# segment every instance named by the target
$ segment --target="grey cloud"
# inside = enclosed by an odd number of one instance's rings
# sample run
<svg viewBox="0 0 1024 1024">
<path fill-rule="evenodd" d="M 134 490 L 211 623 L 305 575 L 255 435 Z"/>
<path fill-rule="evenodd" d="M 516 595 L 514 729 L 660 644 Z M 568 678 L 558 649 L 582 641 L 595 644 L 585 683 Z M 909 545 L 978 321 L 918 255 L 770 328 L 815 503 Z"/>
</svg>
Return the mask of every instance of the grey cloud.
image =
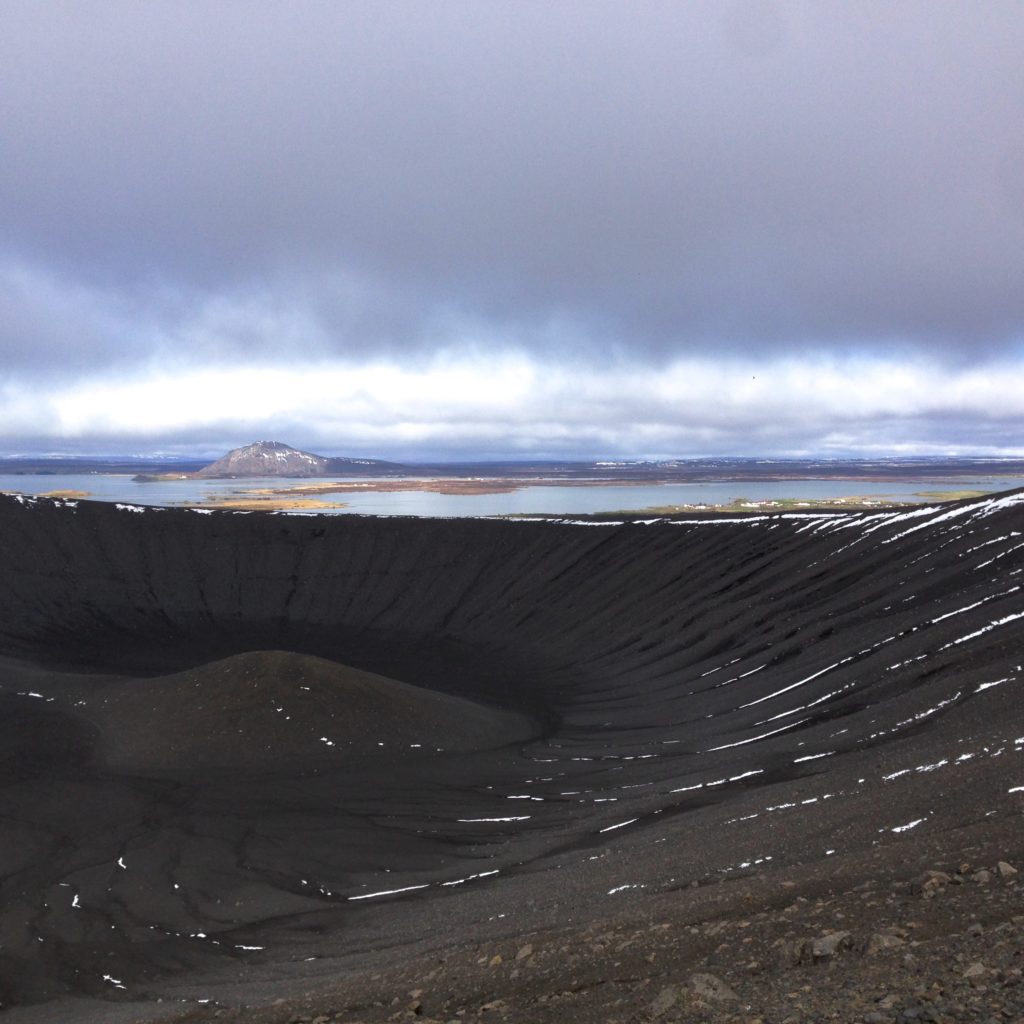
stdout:
<svg viewBox="0 0 1024 1024">
<path fill-rule="evenodd" d="M 116 354 L 131 356 L 152 338 L 195 356 L 268 347 L 283 322 L 300 325 L 278 342 L 297 354 L 430 351 L 470 324 L 478 336 L 552 349 L 552 324 L 563 324 L 582 352 L 615 349 L 642 359 L 729 348 L 770 354 L 805 347 L 909 344 L 955 358 L 973 358 L 1019 342 L 1024 334 L 1024 71 L 1024 8 L 1006 2 L 791 2 L 589 3 L 505 2 L 223 3 L 170 2 L 42 5 L 7 3 L 1 51 L 0 241 L 10 257 L 142 307 L 135 342 L 109 342 Z M 245 322 L 257 295 L 268 333 L 238 322 L 195 331 L 196 306 L 236 303 Z M 51 360 L 64 349 L 40 327 L 38 357 Z M 154 294 L 179 296 L 155 314 L 146 306 Z"/>
<path fill-rule="evenodd" d="M 102 367 L 139 354 L 133 351 L 132 339 L 138 324 L 138 310 L 122 296 L 108 294 L 12 263 L 0 266 L 0 366 L 7 375 L 35 370 L 53 376 L 77 373 L 90 368 Z"/>
</svg>

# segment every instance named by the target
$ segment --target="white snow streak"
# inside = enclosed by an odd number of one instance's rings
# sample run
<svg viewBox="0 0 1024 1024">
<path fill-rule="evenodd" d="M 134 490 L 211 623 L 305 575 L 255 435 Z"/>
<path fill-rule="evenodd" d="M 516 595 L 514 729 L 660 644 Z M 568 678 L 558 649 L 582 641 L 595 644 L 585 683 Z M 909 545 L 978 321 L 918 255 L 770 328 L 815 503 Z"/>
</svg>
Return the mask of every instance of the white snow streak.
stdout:
<svg viewBox="0 0 1024 1024">
<path fill-rule="evenodd" d="M 348 897 L 348 901 L 356 901 L 392 895 L 425 889 L 430 886 L 428 882 L 423 884 L 409 886 L 392 890 L 388 890 Z"/>
<path fill-rule="evenodd" d="M 768 732 L 743 740 L 710 748 L 703 752 L 713 752 L 721 750 L 733 748 L 739 746 L 750 744 L 797 727 L 802 724 L 810 720 L 808 719 L 802 719 L 798 721 Z"/>
<path fill-rule="evenodd" d="M 599 834 L 608 832 L 619 829 L 634 823 L 640 819 L 638 818 L 633 818 L 599 830 Z"/>
</svg>

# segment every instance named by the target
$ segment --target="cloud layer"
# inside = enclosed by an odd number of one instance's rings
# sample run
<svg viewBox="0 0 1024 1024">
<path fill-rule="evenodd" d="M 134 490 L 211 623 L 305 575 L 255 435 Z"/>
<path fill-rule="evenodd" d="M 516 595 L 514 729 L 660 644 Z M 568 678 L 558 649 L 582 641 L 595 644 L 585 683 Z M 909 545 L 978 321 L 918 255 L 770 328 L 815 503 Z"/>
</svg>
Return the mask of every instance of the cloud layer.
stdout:
<svg viewBox="0 0 1024 1024">
<path fill-rule="evenodd" d="M 190 436 L 210 442 L 275 421 L 248 408 L 217 416 L 189 398 L 189 382 L 218 379 L 233 394 L 264 372 L 357 379 L 377 412 L 398 406 L 385 389 L 413 380 L 433 402 L 413 445 L 515 452 L 558 442 L 586 453 L 740 444 L 741 436 L 714 426 L 714 409 L 729 408 L 752 448 L 828 449 L 836 436 L 867 444 L 1015 447 L 1017 409 L 976 399 L 982 391 L 1000 396 L 1024 360 L 1024 10 L 1007 2 L 837 2 L 545 3 L 451 2 L 40 4 L 9 3 L 0 48 L 0 159 L 0 379 L 7 394 L 36 396 L 50 421 L 0 412 L 0 436 L 8 448 L 33 439 Z M 332 447 L 400 444 L 402 433 L 350 415 L 311 423 L 298 405 L 287 423 Z M 709 367 L 710 419 L 696 427 L 692 410 L 663 400 L 659 387 L 691 367 Z M 177 421 L 137 402 L 133 418 L 107 407 L 86 408 L 108 387 L 129 408 L 128 381 L 145 392 L 163 379 L 181 396 Z M 491 400 L 489 415 L 466 415 L 457 393 L 434 386 L 438 364 L 463 371 Z M 779 417 L 791 403 L 813 406 L 847 372 L 849 402 L 836 395 L 834 428 L 823 416 Z M 909 388 L 886 405 L 857 398 L 868 366 Z M 585 381 L 603 393 L 589 413 L 547 381 Z M 737 367 L 780 385 L 752 389 L 733 384 Z M 530 393 L 519 393 L 510 365 L 529 368 Z"/>
<path fill-rule="evenodd" d="M 602 368 L 541 361 L 529 353 L 468 357 L 462 353 L 408 368 L 380 359 L 344 364 L 334 360 L 304 365 L 212 365 L 197 369 L 151 369 L 122 376 L 99 375 L 26 393 L 12 387 L 0 390 L 0 433 L 33 438 L 60 437 L 76 446 L 89 439 L 111 450 L 130 437 L 150 450 L 207 450 L 211 435 L 232 446 L 263 436 L 283 437 L 311 450 L 367 455 L 384 452 L 403 458 L 543 456 L 571 457 L 580 453 L 659 456 L 783 452 L 794 454 L 966 454 L 989 449 L 1024 455 L 1024 444 L 1009 442 L 1008 424 L 1018 436 L 1024 422 L 1019 396 L 1024 390 L 1024 367 L 1010 362 L 975 371 L 936 368 L 930 361 L 790 358 L 772 361 L 687 357 L 658 368 L 621 363 Z"/>
</svg>

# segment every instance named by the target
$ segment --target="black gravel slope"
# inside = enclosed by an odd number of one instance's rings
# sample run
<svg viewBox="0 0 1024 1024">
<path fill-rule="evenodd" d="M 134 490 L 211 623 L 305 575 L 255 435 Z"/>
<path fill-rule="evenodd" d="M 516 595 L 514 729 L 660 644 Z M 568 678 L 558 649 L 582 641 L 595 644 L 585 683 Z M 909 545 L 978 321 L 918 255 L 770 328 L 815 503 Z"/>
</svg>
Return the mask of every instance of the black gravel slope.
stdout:
<svg viewBox="0 0 1024 1024">
<path fill-rule="evenodd" d="M 26 1020 L 60 1019 L 70 997 L 128 1002 L 132 1013 L 163 1012 L 154 1001 L 280 992 L 451 943 L 454 935 L 513 935 L 529 928 L 600 918 L 626 899 L 938 835 L 982 819 L 1020 815 L 1024 770 L 1020 680 L 1024 651 L 1024 496 L 1016 493 L 975 501 L 880 513 L 791 514 L 618 524 L 378 519 L 160 510 L 0 496 L 0 1001 Z"/>
</svg>

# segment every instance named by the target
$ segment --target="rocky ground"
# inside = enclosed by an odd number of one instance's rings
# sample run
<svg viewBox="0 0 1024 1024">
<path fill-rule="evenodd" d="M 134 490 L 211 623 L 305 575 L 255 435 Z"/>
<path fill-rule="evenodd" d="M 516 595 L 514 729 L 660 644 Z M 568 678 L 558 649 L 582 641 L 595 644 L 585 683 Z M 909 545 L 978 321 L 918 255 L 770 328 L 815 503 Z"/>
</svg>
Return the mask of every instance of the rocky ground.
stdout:
<svg viewBox="0 0 1024 1024">
<path fill-rule="evenodd" d="M 882 1024 L 1024 1021 L 1024 834 L 1013 836 L 1014 822 L 998 836 L 965 829 L 956 842 L 884 852 L 834 865 L 823 864 L 699 887 L 638 904 L 618 916 L 570 930 L 547 930 L 488 945 L 461 942 L 458 935 L 444 952 L 350 978 L 327 991 L 257 1007 L 211 1006 L 174 1018 L 182 1022 L 225 1021 L 253 1024 L 351 1024 L 417 1020 L 427 1024 L 485 1020 L 497 1022 L 606 1022 L 610 1024 L 664 1024 L 705 1021 L 726 1024 L 807 1024 L 830 1021 Z"/>
</svg>

